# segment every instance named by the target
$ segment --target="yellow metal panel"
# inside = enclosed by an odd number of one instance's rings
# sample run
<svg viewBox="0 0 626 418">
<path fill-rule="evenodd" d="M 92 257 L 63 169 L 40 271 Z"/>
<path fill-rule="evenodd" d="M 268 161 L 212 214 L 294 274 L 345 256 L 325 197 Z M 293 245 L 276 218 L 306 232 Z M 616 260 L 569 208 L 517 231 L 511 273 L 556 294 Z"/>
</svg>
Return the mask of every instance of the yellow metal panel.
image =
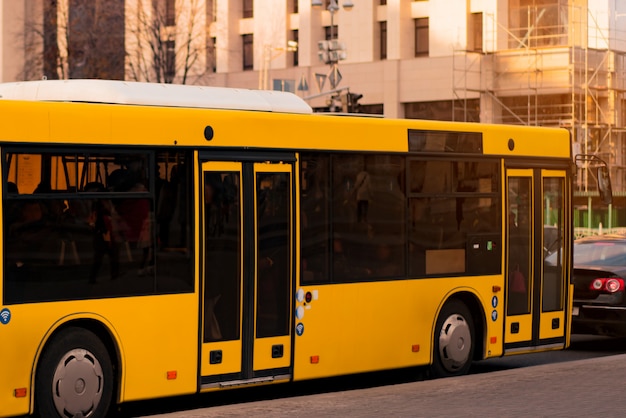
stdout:
<svg viewBox="0 0 626 418">
<path fill-rule="evenodd" d="M 413 120 L 395 120 L 355 117 L 338 117 L 316 114 L 311 115 L 240 111 L 98 104 L 46 102 L 20 102 L 4 100 L 0 104 L 0 112 L 5 119 L 17 122 L 0 126 L 0 139 L 28 142 L 51 141 L 61 143 L 102 144 L 138 144 L 200 146 L 218 146 L 260 148 L 293 148 L 308 149 L 390 151 L 403 152 L 408 150 L 408 129 L 477 132 L 483 132 L 483 153 L 488 155 L 555 157 L 570 158 L 569 133 L 563 129 Z M 208 123 L 214 129 L 214 137 L 209 143 L 204 137 L 204 129 Z M 514 150 L 508 148 L 508 139 L 515 140 Z M 268 132 L 272 135 L 259 135 L 258 132 Z"/>
<path fill-rule="evenodd" d="M 503 276 L 471 277 L 471 287 L 468 286 L 468 278 L 427 279 L 314 286 L 302 287 L 303 292 L 312 292 L 313 300 L 309 303 L 301 302 L 296 305 L 303 308 L 304 316 L 296 323 L 304 327 L 303 335 L 295 337 L 294 378 L 299 380 L 312 378 L 428 364 L 431 360 L 434 326 L 437 314 L 444 299 L 461 290 L 476 294 L 484 313 L 476 316 L 475 321 L 485 322 L 486 357 L 497 356 L 502 354 L 503 306 L 501 292 L 494 294 L 492 290 L 493 285 L 503 287 Z M 492 308 L 491 301 L 495 294 L 498 299 L 497 308 Z M 320 362 L 314 365 L 310 359 L 317 355 Z M 495 338 L 496 344 L 488 344 L 491 337 Z M 495 321 L 491 317 L 492 310 L 496 310 Z M 414 346 L 419 346 L 419 350 L 415 353 Z"/>
<path fill-rule="evenodd" d="M 564 129 L 536 127 L 516 127 L 504 125 L 481 125 L 481 129 L 484 133 L 484 154 L 511 156 L 525 156 L 546 157 L 571 158 L 570 143 L 570 135 L 568 131 Z M 514 146 L 513 150 L 509 149 L 509 141 L 511 138 L 514 142 Z"/>
<path fill-rule="evenodd" d="M 572 315 L 573 303 L 574 285 L 570 284 L 568 287 L 568 294 L 573 296 L 569 298 L 565 314 L 566 322 L 567 326 L 565 328 L 566 334 L 566 343 L 565 348 L 569 347 L 571 343 L 571 333 Z"/>
<path fill-rule="evenodd" d="M 80 318 L 101 319 L 102 323 L 107 324 L 110 334 L 118 336 L 120 342 L 119 347 L 121 400 L 133 400 L 192 393 L 196 391 L 197 377 L 197 345 L 198 310 L 196 294 L 187 294 L 79 301 L 13 305 L 9 306 L 12 316 L 11 322 L 0 329 L 3 342 L 11 340 L 11 344 L 0 344 L 0 358 L 12 360 L 2 364 L 3 377 L 11 376 L 0 380 L 0 405 L 7 406 L 7 411 L 27 412 L 30 399 L 15 399 L 13 395 L 14 388 L 27 388 L 31 397 L 35 366 L 47 334 L 68 321 Z M 167 371 L 176 371 L 178 376 L 176 380 L 167 380 Z"/>
<path fill-rule="evenodd" d="M 242 357 L 242 340 L 235 340 L 233 341 L 227 341 L 202 344 L 201 373 L 202 376 L 208 376 L 222 374 L 236 373 L 241 371 Z M 210 364 L 209 357 L 211 350 L 222 350 L 222 362 L 218 364 Z"/>
<path fill-rule="evenodd" d="M 522 315 L 508 316 L 506 325 L 505 334 L 505 343 L 512 343 L 528 341 L 532 341 L 532 328 L 533 324 L 532 319 L 532 314 L 528 314 L 526 315 Z M 519 332 L 515 333 L 516 334 L 511 333 L 511 323 L 519 323 Z"/>
<path fill-rule="evenodd" d="M 541 314 L 540 325 L 540 331 L 539 338 L 544 339 L 562 337 L 565 335 L 565 329 L 564 325 L 565 311 L 557 311 L 555 312 L 549 312 Z M 559 327 L 555 329 L 552 329 L 552 323 L 553 319 L 558 319 Z"/>
<path fill-rule="evenodd" d="M 291 336 L 287 336 L 260 338 L 254 339 L 253 370 L 264 370 L 276 368 L 281 368 L 290 366 L 291 362 Z M 272 345 L 283 345 L 283 356 L 278 358 L 272 358 Z"/>
</svg>

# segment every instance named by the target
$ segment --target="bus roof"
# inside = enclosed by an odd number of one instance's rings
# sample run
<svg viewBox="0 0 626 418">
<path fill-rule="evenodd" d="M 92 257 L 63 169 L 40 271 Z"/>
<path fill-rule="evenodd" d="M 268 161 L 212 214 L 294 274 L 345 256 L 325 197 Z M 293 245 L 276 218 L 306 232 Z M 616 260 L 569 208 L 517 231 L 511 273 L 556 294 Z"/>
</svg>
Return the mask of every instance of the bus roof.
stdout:
<svg viewBox="0 0 626 418">
<path fill-rule="evenodd" d="M 105 80 L 42 80 L 0 84 L 0 99 L 32 101 L 57 101 L 137 105 L 198 108 L 211 109 L 246 110 L 307 114 L 312 112 L 311 107 L 303 100 L 294 94 L 285 92 L 214 87 Z"/>
</svg>

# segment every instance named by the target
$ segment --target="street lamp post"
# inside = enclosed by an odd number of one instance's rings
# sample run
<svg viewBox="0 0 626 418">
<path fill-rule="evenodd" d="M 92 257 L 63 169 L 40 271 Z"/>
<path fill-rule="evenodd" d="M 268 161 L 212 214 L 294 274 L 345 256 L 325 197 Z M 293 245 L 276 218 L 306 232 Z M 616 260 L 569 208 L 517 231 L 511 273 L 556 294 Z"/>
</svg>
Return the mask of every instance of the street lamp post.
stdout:
<svg viewBox="0 0 626 418">
<path fill-rule="evenodd" d="M 345 47 L 336 39 L 337 35 L 335 32 L 334 15 L 340 10 L 337 0 L 330 0 L 328 4 L 327 9 L 330 15 L 330 39 L 318 42 L 319 56 L 320 60 L 325 63 L 331 65 L 329 79 L 331 87 L 334 91 L 341 80 L 341 76 L 337 67 L 338 61 L 346 58 Z M 350 11 L 355 6 L 351 0 L 344 0 L 342 6 L 346 11 Z M 312 0 L 310 5 L 314 8 L 321 8 L 323 5 L 323 0 Z"/>
<path fill-rule="evenodd" d="M 331 22 L 330 29 L 331 31 L 330 36 L 330 40 L 335 39 L 334 26 L 334 17 L 335 13 L 339 11 L 339 6 L 336 0 L 330 0 L 327 10 L 329 11 L 330 17 L 330 24 Z M 342 5 L 345 11 L 350 11 L 354 6 L 353 2 L 350 0 L 345 0 Z M 324 5 L 322 0 L 312 0 L 311 4 L 313 8 L 320 8 Z"/>
</svg>

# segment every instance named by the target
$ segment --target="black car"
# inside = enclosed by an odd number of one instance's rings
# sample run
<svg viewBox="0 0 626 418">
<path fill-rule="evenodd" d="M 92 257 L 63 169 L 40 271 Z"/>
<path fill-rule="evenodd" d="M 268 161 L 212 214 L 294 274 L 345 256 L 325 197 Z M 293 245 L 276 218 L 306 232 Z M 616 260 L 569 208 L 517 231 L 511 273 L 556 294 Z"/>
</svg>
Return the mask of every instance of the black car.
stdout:
<svg viewBox="0 0 626 418">
<path fill-rule="evenodd" d="M 614 336 L 626 336 L 626 303 L 625 290 L 626 268 L 626 235 L 604 235 L 585 238 L 578 240 L 574 243 L 574 269 L 573 273 L 574 293 L 572 332 L 576 333 L 609 335 Z"/>
</svg>

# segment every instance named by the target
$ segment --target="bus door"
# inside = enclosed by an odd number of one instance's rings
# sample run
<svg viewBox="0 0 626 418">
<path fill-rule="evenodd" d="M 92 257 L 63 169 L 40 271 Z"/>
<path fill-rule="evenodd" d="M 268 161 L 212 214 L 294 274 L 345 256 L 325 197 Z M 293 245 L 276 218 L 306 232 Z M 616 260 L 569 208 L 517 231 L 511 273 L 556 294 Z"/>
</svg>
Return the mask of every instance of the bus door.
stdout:
<svg viewBox="0 0 626 418">
<path fill-rule="evenodd" d="M 202 183 L 203 201 L 201 206 L 202 246 L 204 252 L 203 275 L 202 345 L 200 370 L 202 389 L 216 388 L 289 379 L 291 363 L 291 321 L 293 262 L 293 164 L 280 162 L 204 162 L 202 166 Z"/>
<path fill-rule="evenodd" d="M 566 170 L 518 169 L 508 169 L 506 177 L 507 208 L 506 289 L 505 352 L 528 351 L 545 346 L 564 347 L 566 335 L 566 309 L 570 302 L 566 300 L 567 290 L 565 248 L 569 238 L 566 204 Z"/>
</svg>

